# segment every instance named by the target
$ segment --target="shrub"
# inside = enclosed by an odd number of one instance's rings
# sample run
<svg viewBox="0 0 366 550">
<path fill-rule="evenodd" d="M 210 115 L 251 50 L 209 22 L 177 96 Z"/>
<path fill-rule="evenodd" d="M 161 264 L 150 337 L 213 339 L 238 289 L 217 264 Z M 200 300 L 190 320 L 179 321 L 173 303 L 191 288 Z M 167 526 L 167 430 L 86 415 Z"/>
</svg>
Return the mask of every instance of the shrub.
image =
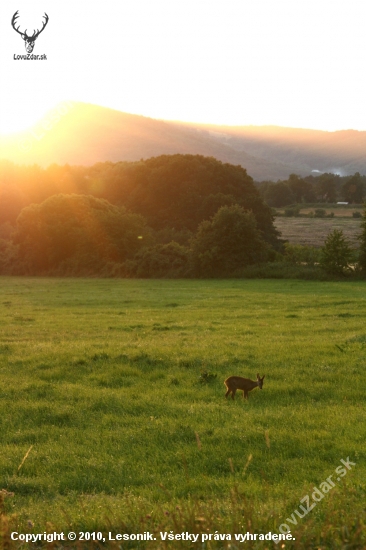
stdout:
<svg viewBox="0 0 366 550">
<path fill-rule="evenodd" d="M 327 276 L 325 272 L 317 266 L 295 265 L 283 261 L 281 262 L 274 262 L 258 265 L 250 266 L 240 271 L 238 275 L 242 278 L 253 279 L 291 279 L 314 280 L 327 280 Z"/>
<path fill-rule="evenodd" d="M 300 210 L 298 207 L 294 207 L 292 208 L 286 208 L 284 212 L 285 216 L 288 217 L 295 217 L 299 216 Z"/>
<path fill-rule="evenodd" d="M 314 213 L 314 217 L 318 217 L 321 218 L 326 216 L 326 210 L 321 208 L 317 208 Z"/>
<path fill-rule="evenodd" d="M 20 266 L 15 264 L 17 264 L 18 247 L 13 245 L 10 241 L 0 238 L 0 274 L 13 274 L 17 273 L 17 267 L 19 271 Z"/>
<path fill-rule="evenodd" d="M 284 257 L 285 261 L 290 263 L 299 265 L 304 264 L 311 266 L 313 266 L 320 261 L 320 257 L 321 253 L 320 249 L 311 246 L 301 245 L 296 245 L 288 243 L 285 243 L 285 252 Z"/>
<path fill-rule="evenodd" d="M 129 273 L 138 277 L 170 277 L 183 277 L 188 275 L 189 269 L 189 249 L 173 241 L 165 245 L 160 244 L 147 248 L 143 249 L 137 254 L 133 260 L 126 262 L 125 266 Z"/>
<path fill-rule="evenodd" d="M 207 384 L 211 382 L 217 378 L 217 374 L 212 373 L 207 371 L 206 369 L 202 369 L 199 378 L 199 382 L 202 384 Z"/>
<path fill-rule="evenodd" d="M 362 216 L 361 212 L 359 211 L 354 211 L 352 214 L 353 218 L 361 218 Z"/>
</svg>

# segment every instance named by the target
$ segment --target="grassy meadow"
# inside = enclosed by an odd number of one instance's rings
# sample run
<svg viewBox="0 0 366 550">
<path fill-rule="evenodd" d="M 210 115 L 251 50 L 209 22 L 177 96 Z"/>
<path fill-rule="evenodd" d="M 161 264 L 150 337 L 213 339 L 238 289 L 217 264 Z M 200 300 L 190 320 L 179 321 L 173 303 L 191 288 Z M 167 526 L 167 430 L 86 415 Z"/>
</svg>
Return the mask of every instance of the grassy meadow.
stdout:
<svg viewBox="0 0 366 550">
<path fill-rule="evenodd" d="M 169 531 L 199 533 L 279 533 L 279 525 L 288 523 L 295 540 L 280 544 L 277 548 L 365 548 L 366 448 L 365 398 L 366 376 L 366 286 L 364 282 L 309 282 L 293 280 L 138 280 L 15 278 L 1 277 L 0 286 L 0 484 L 2 547 L 13 548 L 9 532 L 36 533 L 45 531 L 107 531 L 132 533 Z M 246 402 L 238 391 L 235 401 L 225 399 L 224 379 L 233 374 L 255 379 L 257 372 L 266 375 L 262 391 L 254 388 Z M 302 500 L 331 475 L 335 485 L 303 519 L 293 515 Z M 211 541 L 193 548 L 276 548 L 272 542 Z M 176 540 L 172 546 L 158 538 L 146 548 L 191 548 L 191 543 Z M 338 480 L 335 471 L 348 456 L 355 465 Z M 131 542 L 122 548 L 145 547 Z"/>
</svg>

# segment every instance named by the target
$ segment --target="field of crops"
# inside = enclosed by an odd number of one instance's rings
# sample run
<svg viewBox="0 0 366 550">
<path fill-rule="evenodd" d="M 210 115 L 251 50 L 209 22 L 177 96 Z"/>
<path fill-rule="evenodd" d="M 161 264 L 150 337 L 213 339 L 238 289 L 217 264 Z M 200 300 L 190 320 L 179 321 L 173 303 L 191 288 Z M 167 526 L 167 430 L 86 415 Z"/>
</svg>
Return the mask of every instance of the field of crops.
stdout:
<svg viewBox="0 0 366 550">
<path fill-rule="evenodd" d="M 281 237 L 287 240 L 292 244 L 298 244 L 319 247 L 323 246 L 326 238 L 329 233 L 335 229 L 342 230 L 346 237 L 353 246 L 358 247 L 358 242 L 357 238 L 361 231 L 361 219 L 349 217 L 319 218 L 295 217 L 276 217 L 274 223 L 275 227 L 281 232 Z"/>
<path fill-rule="evenodd" d="M 366 468 L 365 464 L 366 310 L 366 287 L 364 282 L 308 282 L 291 280 L 169 281 L 21 278 L 0 278 L 0 494 L 0 540 L 13 549 L 10 533 L 74 532 L 151 533 L 156 540 L 124 543 L 123 548 L 275 548 L 270 541 L 235 542 L 235 534 L 283 533 L 290 529 L 294 538 L 278 548 L 364 548 L 366 544 L 365 526 Z M 238 391 L 235 401 L 225 399 L 224 379 L 233 374 L 255 379 L 256 373 L 265 374 L 263 390 L 254 389 L 245 402 Z M 179 538 L 170 542 L 159 534 L 184 532 L 199 534 L 200 546 Z M 306 502 L 315 505 L 307 512 L 302 511 Z M 115 542 L 105 543 L 112 548 L 122 548 Z M 219 540 L 213 534 L 232 536 Z"/>
</svg>

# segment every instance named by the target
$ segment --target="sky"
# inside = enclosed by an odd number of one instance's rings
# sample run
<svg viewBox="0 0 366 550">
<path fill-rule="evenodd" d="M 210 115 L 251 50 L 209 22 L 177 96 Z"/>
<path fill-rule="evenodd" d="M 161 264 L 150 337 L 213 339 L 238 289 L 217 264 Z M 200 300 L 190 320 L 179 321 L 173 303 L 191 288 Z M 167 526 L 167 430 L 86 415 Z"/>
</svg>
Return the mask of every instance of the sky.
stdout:
<svg viewBox="0 0 366 550">
<path fill-rule="evenodd" d="M 366 0 L 115 0 L 67 2 L 44 0 L 5 0 L 0 4 L 0 133 L 24 130 L 61 101 L 83 101 L 153 118 L 225 125 L 275 125 L 319 129 L 331 131 L 345 129 L 366 130 L 366 78 L 365 67 L 366 45 Z M 48 24 L 35 43 L 33 54 L 46 54 L 46 61 L 17 60 L 13 57 L 26 54 L 23 38 L 11 27 L 12 16 L 18 9 L 19 15 L 17 26 L 31 34 L 41 27 L 43 14 L 48 13 Z"/>
</svg>

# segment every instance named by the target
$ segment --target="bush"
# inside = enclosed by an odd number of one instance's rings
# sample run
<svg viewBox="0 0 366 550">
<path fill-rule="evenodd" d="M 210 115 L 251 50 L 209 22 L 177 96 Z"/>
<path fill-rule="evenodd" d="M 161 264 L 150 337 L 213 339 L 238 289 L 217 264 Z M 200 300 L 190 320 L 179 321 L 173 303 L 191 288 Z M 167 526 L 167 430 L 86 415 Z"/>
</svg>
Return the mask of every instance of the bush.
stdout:
<svg viewBox="0 0 366 550">
<path fill-rule="evenodd" d="M 173 241 L 167 244 L 159 244 L 142 250 L 136 255 L 134 259 L 125 263 L 125 267 L 130 274 L 139 277 L 147 278 L 154 277 L 164 277 L 171 278 L 188 276 L 189 272 L 189 249 Z"/>
<path fill-rule="evenodd" d="M 327 280 L 328 278 L 325 272 L 317 266 L 296 265 L 285 262 L 274 262 L 258 265 L 250 266 L 240 271 L 237 275 L 238 277 L 250 279 L 291 279 L 314 280 Z"/>
<path fill-rule="evenodd" d="M 288 217 L 295 217 L 299 216 L 300 210 L 298 207 L 294 207 L 292 208 L 286 208 L 284 212 L 285 216 Z"/>
<path fill-rule="evenodd" d="M 321 208 L 317 208 L 314 213 L 314 217 L 317 217 L 322 218 L 326 216 L 326 210 Z"/>
<path fill-rule="evenodd" d="M 361 218 L 362 216 L 361 212 L 357 211 L 354 211 L 352 214 L 353 218 Z"/>
<path fill-rule="evenodd" d="M 288 243 L 285 243 L 285 251 L 284 258 L 287 262 L 298 265 L 306 265 L 313 266 L 318 263 L 319 263 L 320 259 L 321 253 L 320 249 L 310 246 L 296 245 Z"/>
<path fill-rule="evenodd" d="M 25 274 L 24 270 L 20 269 L 20 265 L 17 265 L 18 247 L 13 245 L 10 241 L 0 238 L 0 274 L 8 274 L 6 275 L 17 274 L 20 270 L 21 274 Z"/>
<path fill-rule="evenodd" d="M 213 372 L 209 372 L 205 369 L 202 369 L 199 378 L 199 382 L 202 384 L 208 384 L 213 381 L 217 378 L 217 374 L 211 373 Z"/>
</svg>

